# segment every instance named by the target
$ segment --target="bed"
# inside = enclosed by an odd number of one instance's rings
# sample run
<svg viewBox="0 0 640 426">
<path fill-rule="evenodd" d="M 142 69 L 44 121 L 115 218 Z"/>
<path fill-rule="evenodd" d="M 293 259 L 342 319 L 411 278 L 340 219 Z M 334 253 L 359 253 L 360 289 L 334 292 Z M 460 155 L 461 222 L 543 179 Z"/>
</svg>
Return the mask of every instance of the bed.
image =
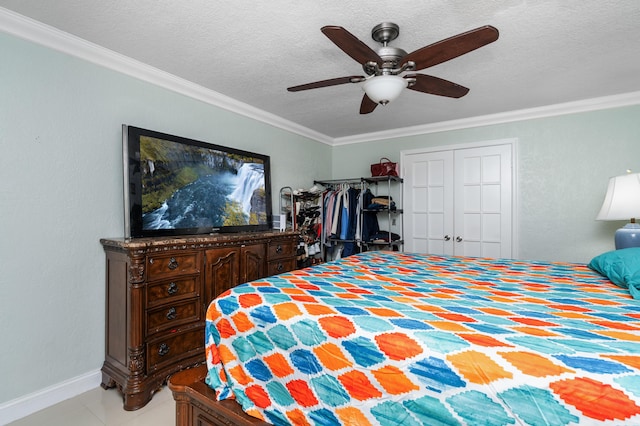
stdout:
<svg viewBox="0 0 640 426">
<path fill-rule="evenodd" d="M 207 365 L 169 383 L 179 404 L 178 424 L 198 424 L 186 413 L 191 403 L 207 419 L 199 424 L 390 425 L 505 425 L 640 424 L 640 301 L 632 298 L 628 289 L 617 285 L 585 265 L 577 264 L 421 255 L 386 251 L 372 251 L 234 287 L 209 304 L 205 334 Z"/>
</svg>

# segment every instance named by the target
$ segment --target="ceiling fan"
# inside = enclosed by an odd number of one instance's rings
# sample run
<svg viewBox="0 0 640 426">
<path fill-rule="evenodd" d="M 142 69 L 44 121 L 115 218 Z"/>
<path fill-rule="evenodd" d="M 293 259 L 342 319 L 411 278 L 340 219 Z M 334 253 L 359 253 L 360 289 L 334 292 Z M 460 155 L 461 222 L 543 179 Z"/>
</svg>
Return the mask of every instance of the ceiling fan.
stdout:
<svg viewBox="0 0 640 426">
<path fill-rule="evenodd" d="M 349 83 L 363 83 L 364 96 L 360 108 L 360 114 L 372 113 L 378 104 L 385 105 L 397 98 L 405 87 L 419 92 L 455 98 L 459 98 L 467 94 L 469 89 L 455 83 L 433 76 L 413 72 L 431 67 L 470 52 L 497 40 L 499 35 L 498 30 L 489 25 L 465 32 L 418 49 L 408 54 L 402 49 L 389 46 L 389 42 L 397 38 L 399 34 L 399 26 L 388 21 L 375 26 L 371 32 L 371 38 L 383 45 L 376 52 L 367 45 L 345 29 L 339 26 L 325 26 L 320 29 L 328 38 L 348 55 L 362 65 L 366 76 L 358 75 L 335 78 L 289 87 L 287 91 L 294 92 Z"/>
</svg>

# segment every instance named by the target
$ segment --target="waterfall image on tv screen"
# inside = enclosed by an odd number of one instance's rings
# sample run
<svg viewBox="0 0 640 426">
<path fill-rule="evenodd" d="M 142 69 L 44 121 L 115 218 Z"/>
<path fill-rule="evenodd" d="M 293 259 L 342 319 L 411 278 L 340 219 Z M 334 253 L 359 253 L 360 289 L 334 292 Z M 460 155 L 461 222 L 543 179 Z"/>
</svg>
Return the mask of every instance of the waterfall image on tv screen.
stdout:
<svg viewBox="0 0 640 426">
<path fill-rule="evenodd" d="M 267 209 L 265 185 L 265 166 L 262 159 L 199 146 L 188 145 L 142 135 L 140 139 L 140 170 L 142 190 L 142 230 L 151 230 L 226 227 L 267 224 Z"/>
</svg>

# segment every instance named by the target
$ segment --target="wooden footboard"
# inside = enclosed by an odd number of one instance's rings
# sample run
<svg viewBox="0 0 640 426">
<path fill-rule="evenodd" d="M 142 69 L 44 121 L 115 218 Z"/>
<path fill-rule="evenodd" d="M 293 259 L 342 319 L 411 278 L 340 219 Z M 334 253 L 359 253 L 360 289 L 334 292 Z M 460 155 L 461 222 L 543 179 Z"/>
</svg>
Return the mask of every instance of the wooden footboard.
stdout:
<svg viewBox="0 0 640 426">
<path fill-rule="evenodd" d="M 206 365 L 201 365 L 196 367 L 181 371 L 171 376 L 168 382 L 168 386 L 173 393 L 176 404 L 176 426 L 194 426 L 198 425 L 207 426 L 267 426 L 268 424 L 243 412 L 239 404 L 234 400 L 215 401 L 215 392 L 204 382 L 207 372 Z"/>
</svg>

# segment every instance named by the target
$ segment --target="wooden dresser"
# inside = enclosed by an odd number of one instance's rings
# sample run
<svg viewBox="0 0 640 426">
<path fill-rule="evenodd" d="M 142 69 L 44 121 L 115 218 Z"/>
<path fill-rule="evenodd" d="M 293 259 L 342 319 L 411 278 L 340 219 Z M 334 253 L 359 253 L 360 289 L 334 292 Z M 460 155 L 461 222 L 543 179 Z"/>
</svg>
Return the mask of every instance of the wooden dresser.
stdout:
<svg viewBox="0 0 640 426">
<path fill-rule="evenodd" d="M 289 271 L 295 269 L 298 232 L 267 232 L 197 236 L 145 238 L 131 239 L 100 239 L 106 254 L 106 326 L 105 359 L 102 369 L 102 388 L 116 387 L 124 394 L 124 410 L 136 410 L 148 403 L 155 391 L 175 372 L 204 362 L 204 327 L 206 310 L 211 300 L 224 291 L 238 284 Z"/>
</svg>

